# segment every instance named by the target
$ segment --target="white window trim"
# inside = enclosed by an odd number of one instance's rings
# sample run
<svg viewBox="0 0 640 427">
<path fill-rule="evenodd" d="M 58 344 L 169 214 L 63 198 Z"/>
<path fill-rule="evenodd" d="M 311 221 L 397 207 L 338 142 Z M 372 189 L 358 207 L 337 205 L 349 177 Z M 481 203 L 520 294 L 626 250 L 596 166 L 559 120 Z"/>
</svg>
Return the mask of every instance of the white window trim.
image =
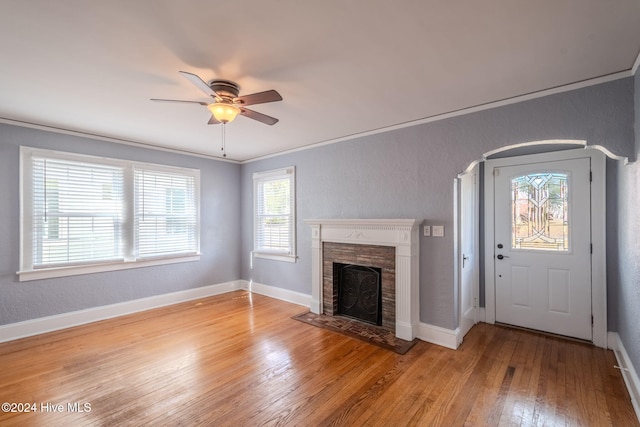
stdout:
<svg viewBox="0 0 640 427">
<path fill-rule="evenodd" d="M 145 260 L 116 262 L 112 263 L 105 263 L 77 266 L 50 268 L 44 268 L 35 270 L 21 271 L 17 272 L 20 281 L 28 281 L 88 274 L 121 270 L 180 263 L 199 261 L 201 253 L 189 256 L 182 256 Z"/>
<path fill-rule="evenodd" d="M 270 254 L 266 252 L 262 252 L 254 251 L 252 255 L 256 258 L 259 258 L 280 261 L 294 263 L 298 260 L 296 255 L 282 254 Z"/>
<path fill-rule="evenodd" d="M 200 170 L 142 162 L 95 156 L 22 146 L 20 152 L 20 270 L 16 272 L 20 281 L 27 281 L 129 269 L 178 263 L 199 261 L 201 256 L 200 247 Z M 128 240 L 125 256 L 123 260 L 100 262 L 68 266 L 33 269 L 31 265 L 26 265 L 30 256 L 26 256 L 26 251 L 31 251 L 31 226 L 24 216 L 25 206 L 25 187 L 31 192 L 31 175 L 25 171 L 31 171 L 31 156 L 45 156 L 68 160 L 83 162 L 92 162 L 107 165 L 116 165 L 125 168 L 125 179 L 131 179 L 131 190 L 133 186 L 133 167 L 147 167 L 162 171 L 183 173 L 195 177 L 195 182 L 197 226 L 196 233 L 196 249 L 194 253 L 135 259 L 132 254 L 133 243 L 131 243 L 133 230 L 124 232 L 124 238 Z M 125 209 L 126 223 L 134 224 L 134 210 L 132 205 Z M 133 197 L 127 203 L 133 203 Z"/>
<path fill-rule="evenodd" d="M 295 166 L 292 166 L 283 168 L 260 172 L 253 173 L 253 219 L 254 223 L 253 230 L 253 246 L 252 257 L 293 263 L 297 262 L 296 241 L 296 215 Z M 255 233 L 256 229 L 256 209 L 257 183 L 265 178 L 277 176 L 285 176 L 292 174 L 290 191 L 292 216 L 291 243 L 291 249 L 290 253 L 282 253 L 256 250 L 256 237 Z"/>
</svg>

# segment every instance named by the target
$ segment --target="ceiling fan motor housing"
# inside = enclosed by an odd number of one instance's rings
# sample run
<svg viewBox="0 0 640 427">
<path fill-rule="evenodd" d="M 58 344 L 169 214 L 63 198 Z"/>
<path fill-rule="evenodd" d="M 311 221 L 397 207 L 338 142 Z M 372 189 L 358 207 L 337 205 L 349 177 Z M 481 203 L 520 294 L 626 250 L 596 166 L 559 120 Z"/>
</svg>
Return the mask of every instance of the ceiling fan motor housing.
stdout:
<svg viewBox="0 0 640 427">
<path fill-rule="evenodd" d="M 209 85 L 216 94 L 222 98 L 228 98 L 232 99 L 238 97 L 240 89 L 239 85 L 237 83 L 227 80 L 222 80 L 219 79 L 215 80 L 210 80 Z"/>
</svg>

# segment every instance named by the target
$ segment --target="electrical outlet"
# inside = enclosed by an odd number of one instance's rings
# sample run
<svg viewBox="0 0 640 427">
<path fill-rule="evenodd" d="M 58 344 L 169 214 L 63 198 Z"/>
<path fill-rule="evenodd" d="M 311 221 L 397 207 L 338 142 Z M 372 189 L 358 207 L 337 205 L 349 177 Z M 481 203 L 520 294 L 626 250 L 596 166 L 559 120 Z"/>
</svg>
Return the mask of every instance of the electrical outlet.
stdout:
<svg viewBox="0 0 640 427">
<path fill-rule="evenodd" d="M 433 228 L 433 234 L 431 234 L 435 237 L 443 237 L 444 235 L 444 226 L 440 225 L 436 226 L 435 224 L 432 228 Z"/>
<path fill-rule="evenodd" d="M 424 225 L 423 234 L 426 238 L 427 237 L 431 236 L 431 226 L 427 225 L 425 227 Z"/>
</svg>

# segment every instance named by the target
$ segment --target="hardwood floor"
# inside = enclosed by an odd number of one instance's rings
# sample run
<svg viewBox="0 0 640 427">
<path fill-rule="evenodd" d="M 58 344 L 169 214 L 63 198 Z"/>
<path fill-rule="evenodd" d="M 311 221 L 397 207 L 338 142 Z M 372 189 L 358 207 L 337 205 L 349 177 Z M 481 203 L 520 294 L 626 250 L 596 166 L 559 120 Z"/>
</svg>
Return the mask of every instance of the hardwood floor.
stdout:
<svg viewBox="0 0 640 427">
<path fill-rule="evenodd" d="M 419 341 L 405 356 L 290 319 L 305 308 L 270 298 L 240 291 L 2 344 L 0 344 L 0 401 L 33 405 L 30 413 L 0 412 L 0 425 L 41 426 L 190 425 L 241 426 L 277 425 L 308 426 L 392 426 L 414 425 L 523 426 L 538 425 L 639 426 L 612 352 L 584 344 L 494 325 L 476 324 L 456 351 Z"/>
</svg>

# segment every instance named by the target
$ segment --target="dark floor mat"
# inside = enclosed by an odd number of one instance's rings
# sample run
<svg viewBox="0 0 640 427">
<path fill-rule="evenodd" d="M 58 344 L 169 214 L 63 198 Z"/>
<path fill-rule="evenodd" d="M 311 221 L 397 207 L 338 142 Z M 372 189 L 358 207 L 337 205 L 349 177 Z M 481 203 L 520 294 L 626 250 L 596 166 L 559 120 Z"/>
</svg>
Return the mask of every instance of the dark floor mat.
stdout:
<svg viewBox="0 0 640 427">
<path fill-rule="evenodd" d="M 395 352 L 399 354 L 404 354 L 411 349 L 418 340 L 408 341 L 397 338 L 394 333 L 375 326 L 354 320 L 339 316 L 329 316 L 307 312 L 291 317 L 299 321 L 356 338 Z"/>
</svg>

